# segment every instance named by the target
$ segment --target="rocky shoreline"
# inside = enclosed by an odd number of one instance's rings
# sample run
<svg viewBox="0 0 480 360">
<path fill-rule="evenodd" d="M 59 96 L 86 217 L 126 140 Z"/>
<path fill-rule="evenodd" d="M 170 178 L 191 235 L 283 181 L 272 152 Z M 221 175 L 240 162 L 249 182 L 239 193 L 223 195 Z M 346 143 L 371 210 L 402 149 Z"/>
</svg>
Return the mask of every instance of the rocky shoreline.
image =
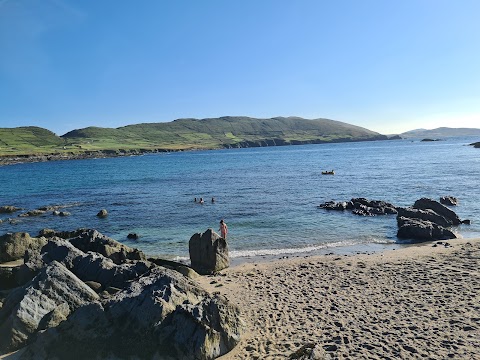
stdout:
<svg viewBox="0 0 480 360">
<path fill-rule="evenodd" d="M 213 359 L 232 350 L 246 331 L 239 309 L 219 294 L 212 294 L 203 289 L 194 279 L 200 275 L 186 265 L 146 257 L 140 250 L 130 248 L 91 229 L 80 229 L 72 232 L 43 231 L 43 236 L 33 237 L 25 233 L 6 234 L 0 238 L 0 355 L 21 349 L 18 359 L 36 359 L 69 358 L 72 353 L 77 359 L 130 358 L 153 359 Z"/>
<path fill-rule="evenodd" d="M 138 149 L 99 150 L 72 152 L 58 152 L 46 154 L 30 154 L 8 155 L 0 155 L 0 166 L 27 163 L 56 161 L 67 160 L 80 160 L 85 159 L 108 158 L 131 156 L 137 156 L 149 154 L 201 150 L 215 150 L 214 148 L 194 149 L 190 148 L 180 149 L 156 148 L 148 149 L 140 148 Z M 366 139 L 357 139 L 353 140 L 348 138 L 344 138 L 327 141 L 321 139 L 303 140 L 305 141 L 298 140 L 286 141 L 282 139 L 269 139 L 254 141 L 244 141 L 233 145 L 229 144 L 224 144 L 222 149 L 259 147 L 282 146 L 332 143 L 355 142 L 389 140 L 395 140 L 402 139 L 398 136 L 388 137 L 384 135 L 380 135 Z"/>
</svg>

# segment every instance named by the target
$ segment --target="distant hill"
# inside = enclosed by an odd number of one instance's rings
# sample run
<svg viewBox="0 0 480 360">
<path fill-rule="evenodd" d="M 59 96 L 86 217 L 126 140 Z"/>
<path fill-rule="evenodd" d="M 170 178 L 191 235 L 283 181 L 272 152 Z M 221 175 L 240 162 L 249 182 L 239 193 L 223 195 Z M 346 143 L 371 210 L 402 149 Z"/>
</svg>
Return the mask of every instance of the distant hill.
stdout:
<svg viewBox="0 0 480 360">
<path fill-rule="evenodd" d="M 430 130 L 424 129 L 418 129 L 405 132 L 399 135 L 403 138 L 438 138 L 453 137 L 476 136 L 480 136 L 480 129 L 472 128 L 456 128 L 441 127 L 434 129 Z"/>
<path fill-rule="evenodd" d="M 375 132 L 360 127 L 337 121 L 325 119 L 308 120 L 296 117 L 279 117 L 267 119 L 261 119 L 245 117 L 221 117 L 204 119 L 179 119 L 172 122 L 162 123 L 147 123 L 127 126 L 114 129 L 92 127 L 72 131 L 62 136 L 67 143 L 78 144 L 87 149 L 114 148 L 150 147 L 169 149 L 193 149 L 264 146 L 309 143 L 340 141 L 356 141 L 380 139 L 385 137 Z"/>
<path fill-rule="evenodd" d="M 48 130 L 36 127 L 26 127 L 6 129 L 0 127 L 0 155 L 69 153 L 67 154 L 85 153 L 90 151 L 127 152 L 170 151 L 196 149 L 207 149 L 239 147 L 273 146 L 333 142 L 384 140 L 388 137 L 364 128 L 337 121 L 326 119 L 316 119 L 310 120 L 297 117 L 278 117 L 266 119 L 243 117 L 221 117 L 204 119 L 179 119 L 171 122 L 155 123 L 146 123 L 116 128 L 89 127 L 68 132 L 60 137 Z"/>
<path fill-rule="evenodd" d="M 38 151 L 45 152 L 49 152 L 63 146 L 66 141 L 52 132 L 43 128 L 30 126 L 28 127 L 6 128 L 0 128 L 0 154 L 16 154 L 33 153 Z"/>
</svg>

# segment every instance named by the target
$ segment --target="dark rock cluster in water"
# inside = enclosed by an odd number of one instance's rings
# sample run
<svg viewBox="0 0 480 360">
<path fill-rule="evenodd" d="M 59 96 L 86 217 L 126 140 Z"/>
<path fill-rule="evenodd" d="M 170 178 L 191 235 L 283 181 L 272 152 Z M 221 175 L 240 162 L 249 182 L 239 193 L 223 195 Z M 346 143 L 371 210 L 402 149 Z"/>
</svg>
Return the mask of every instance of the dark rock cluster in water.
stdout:
<svg viewBox="0 0 480 360">
<path fill-rule="evenodd" d="M 452 239 L 457 237 L 450 227 L 459 225 L 460 223 L 469 224 L 469 220 L 461 220 L 455 212 L 443 204 L 454 206 L 458 204 L 458 200 L 454 197 L 448 196 L 440 198 L 440 202 L 426 198 L 418 199 L 413 206 L 408 208 L 398 207 L 386 202 L 377 200 L 368 200 L 364 198 L 354 198 L 347 202 L 336 202 L 330 201 L 317 206 L 322 209 L 342 211 L 351 210 L 352 214 L 364 216 L 373 216 L 380 215 L 397 214 L 397 222 L 398 228 L 397 237 L 401 239 L 408 239 L 416 242 L 438 240 Z"/>
<path fill-rule="evenodd" d="M 186 265 L 157 259 L 147 259 L 141 251 L 130 248 L 92 229 L 81 229 L 70 232 L 61 232 L 45 229 L 37 239 L 25 233 L 7 234 L 0 238 L 0 263 L 24 259 L 22 265 L 4 264 L 0 269 L 0 354 L 25 348 L 19 359 L 67 359 L 74 354 L 77 359 L 121 358 L 166 359 L 213 359 L 230 351 L 239 341 L 245 330 L 245 326 L 238 309 L 223 297 L 209 294 L 190 278 L 198 275 Z"/>
</svg>

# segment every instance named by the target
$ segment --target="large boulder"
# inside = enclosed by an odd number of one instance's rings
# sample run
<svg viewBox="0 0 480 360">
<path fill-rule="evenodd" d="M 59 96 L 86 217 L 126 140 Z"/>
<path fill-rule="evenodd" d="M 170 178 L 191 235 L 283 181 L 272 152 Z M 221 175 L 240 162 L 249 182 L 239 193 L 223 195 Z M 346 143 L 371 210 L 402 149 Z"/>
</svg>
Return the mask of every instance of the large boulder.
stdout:
<svg viewBox="0 0 480 360">
<path fill-rule="evenodd" d="M 221 296 L 213 296 L 199 287 L 196 283 L 169 269 L 155 268 L 147 275 L 134 282 L 126 289 L 113 296 L 104 306 L 95 303 L 80 308 L 56 328 L 51 328 L 39 335 L 34 342 L 27 347 L 22 355 L 21 359 L 67 359 L 74 353 L 76 359 L 187 359 L 213 359 L 230 351 L 239 341 L 245 330 L 245 326 L 238 309 Z"/>
<path fill-rule="evenodd" d="M 460 225 L 461 221 L 457 214 L 453 211 L 440 203 L 438 201 L 427 198 L 420 198 L 422 199 L 416 200 L 413 207 L 419 209 L 425 210 L 430 209 L 434 211 L 440 215 L 451 221 L 453 225 Z"/>
<path fill-rule="evenodd" d="M 27 233 L 18 232 L 16 233 L 8 233 L 0 237 L 0 263 L 12 261 L 21 259 L 25 256 L 25 251 L 29 249 L 34 250 L 38 250 L 46 244 L 46 239 L 42 238 L 33 238 Z"/>
<path fill-rule="evenodd" d="M 419 209 L 411 208 L 398 208 L 398 217 L 402 217 L 421 220 L 428 221 L 444 227 L 448 227 L 453 225 L 453 222 L 450 220 L 430 209 L 423 210 Z"/>
<path fill-rule="evenodd" d="M 189 251 L 191 263 L 191 267 L 197 272 L 201 274 L 210 274 L 221 270 L 229 266 L 229 255 L 227 242 L 211 229 L 207 229 L 203 234 L 197 233 L 192 236 L 189 241 Z"/>
<path fill-rule="evenodd" d="M 41 249 L 41 260 L 35 257 L 26 260 L 25 267 L 29 266 L 33 269 L 40 267 L 53 261 L 57 261 L 63 264 L 79 278 L 83 281 L 94 281 L 100 283 L 104 289 L 110 287 L 123 288 L 128 285 L 130 281 L 149 271 L 153 265 L 147 261 L 135 261 L 130 263 L 120 264 L 115 264 L 112 260 L 94 252 L 85 253 L 81 250 L 75 247 L 65 239 L 53 238 L 48 240 L 47 244 Z"/>
<path fill-rule="evenodd" d="M 26 286 L 13 290 L 6 299 L 0 311 L 0 352 L 13 351 L 25 345 L 30 338 L 40 330 L 57 325 L 76 309 L 85 304 L 98 301 L 98 295 L 61 264 L 57 262 L 53 262 L 46 267 Z"/>
<path fill-rule="evenodd" d="M 423 220 L 407 218 L 399 216 L 401 217 L 397 217 L 398 227 L 397 237 L 403 239 L 409 239 L 418 242 L 426 241 L 441 240 L 452 239 L 457 237 L 453 232 L 446 228 L 432 222 Z"/>
<path fill-rule="evenodd" d="M 19 286 L 19 285 L 16 280 L 16 274 L 18 270 L 19 266 L 0 266 L 0 291 L 5 290 L 11 289 Z"/>
<path fill-rule="evenodd" d="M 112 260 L 114 263 L 119 264 L 123 263 L 128 260 L 145 260 L 146 258 L 144 254 L 140 251 L 122 244 L 115 240 L 104 235 L 93 229 L 88 229 L 75 235 L 75 237 L 69 238 L 69 241 L 77 248 L 85 252 L 92 251 L 100 254 Z"/>
</svg>

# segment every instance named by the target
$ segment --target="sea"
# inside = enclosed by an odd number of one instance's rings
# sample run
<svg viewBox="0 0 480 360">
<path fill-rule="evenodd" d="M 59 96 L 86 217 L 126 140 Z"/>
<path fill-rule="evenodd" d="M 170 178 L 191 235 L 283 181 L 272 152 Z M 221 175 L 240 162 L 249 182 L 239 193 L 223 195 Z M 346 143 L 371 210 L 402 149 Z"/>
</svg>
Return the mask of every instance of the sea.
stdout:
<svg viewBox="0 0 480 360">
<path fill-rule="evenodd" d="M 92 228 L 129 246 L 138 248 L 148 254 L 181 261 L 188 259 L 188 243 L 191 236 L 211 228 L 218 232 L 220 219 L 224 219 L 229 228 L 228 241 L 230 256 L 238 262 L 261 257 L 286 257 L 312 254 L 365 252 L 409 246 L 396 238 L 397 228 L 395 215 L 363 217 L 346 212 L 319 210 L 318 205 L 326 201 L 347 201 L 355 197 L 386 201 L 398 206 L 410 206 L 419 198 L 426 197 L 438 200 L 442 196 L 456 196 L 460 204 L 454 208 L 461 219 L 471 219 L 471 225 L 461 225 L 453 229 L 462 238 L 480 237 L 480 150 L 468 145 L 479 138 L 448 138 L 441 141 L 396 140 L 217 150 L 163 153 L 138 156 L 16 164 L 0 167 L 0 205 L 12 205 L 30 210 L 49 205 L 61 205 L 71 216 L 54 216 L 51 212 L 37 217 L 17 217 L 21 212 L 1 215 L 0 233 L 27 232 L 35 237 L 41 229 L 48 228 L 64 231 L 80 228 Z M 106 219 L 95 216 L 102 209 L 109 211 Z M 129 233 L 138 233 L 139 239 L 126 239 Z M 334 170 L 336 175 L 322 175 L 322 171 Z"/>
</svg>

